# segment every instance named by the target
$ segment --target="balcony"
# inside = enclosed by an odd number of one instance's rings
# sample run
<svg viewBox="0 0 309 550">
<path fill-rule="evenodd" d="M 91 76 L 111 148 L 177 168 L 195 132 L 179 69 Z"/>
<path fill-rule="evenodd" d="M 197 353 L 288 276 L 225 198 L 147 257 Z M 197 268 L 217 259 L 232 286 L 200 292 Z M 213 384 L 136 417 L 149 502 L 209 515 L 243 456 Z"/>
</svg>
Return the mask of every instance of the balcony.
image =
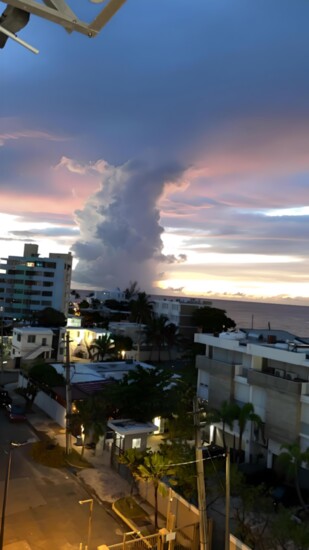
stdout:
<svg viewBox="0 0 309 550">
<path fill-rule="evenodd" d="M 273 372 L 267 371 L 259 371 L 251 369 L 248 369 L 248 383 L 251 385 L 259 386 L 267 389 L 285 393 L 292 395 L 301 395 L 306 388 L 302 386 L 307 386 L 307 382 L 303 380 L 299 379 L 290 380 L 286 378 L 280 376 L 276 376 Z"/>
<path fill-rule="evenodd" d="M 214 376 L 221 375 L 229 376 L 230 377 L 234 377 L 235 371 L 235 364 L 229 363 L 219 360 L 211 359 L 205 356 L 197 356 L 196 361 L 196 366 L 197 368 L 205 371 Z"/>
</svg>

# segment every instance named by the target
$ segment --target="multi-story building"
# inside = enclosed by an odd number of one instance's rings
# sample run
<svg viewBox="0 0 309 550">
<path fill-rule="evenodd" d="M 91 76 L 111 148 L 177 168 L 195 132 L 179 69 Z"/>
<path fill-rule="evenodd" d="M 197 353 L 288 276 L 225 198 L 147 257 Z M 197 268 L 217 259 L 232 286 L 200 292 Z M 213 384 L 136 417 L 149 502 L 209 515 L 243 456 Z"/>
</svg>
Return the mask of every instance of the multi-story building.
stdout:
<svg viewBox="0 0 309 550">
<path fill-rule="evenodd" d="M 50 307 L 67 314 L 70 295 L 70 289 L 72 265 L 72 258 L 71 253 L 66 254 L 50 253 L 48 258 L 40 258 L 38 252 L 38 244 L 24 244 L 24 256 L 10 256 L 0 262 L 0 309 L 4 317 L 23 319 L 30 318 L 34 312 Z"/>
<path fill-rule="evenodd" d="M 241 406 L 249 402 L 253 404 L 254 410 L 261 418 L 264 429 L 260 430 L 254 423 L 248 422 L 243 438 L 243 448 L 247 460 L 264 459 L 268 467 L 272 467 L 275 459 L 280 454 L 282 445 L 297 442 L 302 450 L 309 448 L 309 339 L 301 338 L 284 331 L 256 330 L 243 330 L 239 332 L 223 333 L 218 337 L 208 334 L 195 334 L 195 342 L 205 345 L 205 354 L 197 357 L 198 381 L 197 385 L 199 397 L 208 401 L 210 409 L 219 409 L 224 401 L 234 401 Z M 225 425 L 226 442 L 231 448 L 239 436 L 238 424 L 234 422 L 232 429 Z M 222 445 L 222 424 L 218 423 L 211 427 L 210 439 Z"/>
<path fill-rule="evenodd" d="M 192 320 L 192 313 L 198 308 L 207 306 L 211 306 L 211 302 L 207 300 L 196 298 L 176 298 L 172 299 L 166 298 L 167 299 L 162 298 L 158 299 L 154 297 L 153 300 L 153 310 L 155 315 L 158 316 L 163 315 L 168 318 L 168 322 L 175 324 L 178 328 L 181 335 L 185 337 L 192 338 L 196 330 L 196 327 Z"/>
</svg>

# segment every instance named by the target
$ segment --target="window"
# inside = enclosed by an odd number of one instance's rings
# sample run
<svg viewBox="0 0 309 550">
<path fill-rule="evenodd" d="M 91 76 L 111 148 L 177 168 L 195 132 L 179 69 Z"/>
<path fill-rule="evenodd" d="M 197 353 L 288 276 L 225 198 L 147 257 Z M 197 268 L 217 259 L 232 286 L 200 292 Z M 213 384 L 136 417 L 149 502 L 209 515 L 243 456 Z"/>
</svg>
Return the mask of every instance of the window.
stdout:
<svg viewBox="0 0 309 550">
<path fill-rule="evenodd" d="M 43 291 L 42 294 L 42 296 L 47 297 L 52 296 L 52 291 Z"/>
<path fill-rule="evenodd" d="M 21 341 L 21 335 L 19 332 L 17 335 L 17 341 Z"/>
<path fill-rule="evenodd" d="M 132 446 L 133 450 L 135 448 L 140 448 L 141 446 L 141 438 L 133 438 L 132 441 Z"/>
<path fill-rule="evenodd" d="M 43 286 L 45 287 L 49 287 L 53 286 L 53 282 L 45 281 L 44 283 L 43 281 Z"/>
<path fill-rule="evenodd" d="M 42 345 L 45 346 L 47 345 L 47 338 L 42 338 Z"/>
<path fill-rule="evenodd" d="M 35 343 L 36 339 L 36 336 L 34 335 L 28 335 L 27 342 L 30 343 Z"/>
<path fill-rule="evenodd" d="M 54 272 L 45 272 L 44 275 L 46 277 L 54 277 Z"/>
</svg>

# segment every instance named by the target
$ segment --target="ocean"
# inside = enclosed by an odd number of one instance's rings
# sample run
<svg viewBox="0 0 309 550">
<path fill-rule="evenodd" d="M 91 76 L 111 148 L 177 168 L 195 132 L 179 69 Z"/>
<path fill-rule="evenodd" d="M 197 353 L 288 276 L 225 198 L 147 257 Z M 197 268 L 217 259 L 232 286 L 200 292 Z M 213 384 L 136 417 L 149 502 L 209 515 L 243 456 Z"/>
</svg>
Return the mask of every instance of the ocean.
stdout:
<svg viewBox="0 0 309 550">
<path fill-rule="evenodd" d="M 280 304 L 275 304 L 260 302 L 250 302 L 223 300 L 212 300 L 212 307 L 217 307 L 226 311 L 227 316 L 234 320 L 238 329 L 243 328 L 266 329 L 270 327 L 272 330 L 278 329 L 285 330 L 297 336 L 301 336 L 309 338 L 309 306 L 304 306 Z"/>
</svg>

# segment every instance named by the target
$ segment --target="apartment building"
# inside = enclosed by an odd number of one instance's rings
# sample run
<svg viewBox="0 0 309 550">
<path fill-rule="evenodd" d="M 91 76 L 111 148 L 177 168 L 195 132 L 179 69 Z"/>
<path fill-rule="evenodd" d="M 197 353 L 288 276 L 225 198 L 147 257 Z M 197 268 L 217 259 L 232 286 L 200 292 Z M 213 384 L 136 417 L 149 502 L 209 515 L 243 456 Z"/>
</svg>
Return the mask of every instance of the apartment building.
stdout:
<svg viewBox="0 0 309 550">
<path fill-rule="evenodd" d="M 72 261 L 71 253 L 66 254 L 50 253 L 48 258 L 40 258 L 37 244 L 25 244 L 23 256 L 11 256 L 1 260 L 0 267 L 0 308 L 3 317 L 10 318 L 23 319 L 30 318 L 34 312 L 50 307 L 61 311 L 66 315 L 68 311 L 70 292 Z"/>
<path fill-rule="evenodd" d="M 196 298 L 178 298 L 172 299 L 165 298 L 159 299 L 153 298 L 153 310 L 155 315 L 158 316 L 163 315 L 167 317 L 169 322 L 175 324 L 179 329 L 179 333 L 185 337 L 192 338 L 196 330 L 196 326 L 193 324 L 192 317 L 193 312 L 198 308 L 202 307 L 211 306 L 211 302 L 207 300 Z"/>
<path fill-rule="evenodd" d="M 196 365 L 198 372 L 197 392 L 200 398 L 207 400 L 210 408 L 218 410 L 224 401 L 236 401 L 240 406 L 248 402 L 253 403 L 255 411 L 263 421 L 263 431 L 249 421 L 243 438 L 243 448 L 247 461 L 261 459 L 266 461 L 268 467 L 272 467 L 276 458 L 280 454 L 282 445 L 297 442 L 302 450 L 309 448 L 309 339 L 301 338 L 284 331 L 242 329 L 240 332 L 222 333 L 218 337 L 208 334 L 195 334 L 195 342 L 205 345 L 205 354 L 197 356 Z M 232 429 L 225 425 L 226 443 L 232 447 L 239 435 L 237 423 L 235 421 Z M 222 424 L 216 424 L 210 428 L 210 439 L 222 445 Z"/>
</svg>

